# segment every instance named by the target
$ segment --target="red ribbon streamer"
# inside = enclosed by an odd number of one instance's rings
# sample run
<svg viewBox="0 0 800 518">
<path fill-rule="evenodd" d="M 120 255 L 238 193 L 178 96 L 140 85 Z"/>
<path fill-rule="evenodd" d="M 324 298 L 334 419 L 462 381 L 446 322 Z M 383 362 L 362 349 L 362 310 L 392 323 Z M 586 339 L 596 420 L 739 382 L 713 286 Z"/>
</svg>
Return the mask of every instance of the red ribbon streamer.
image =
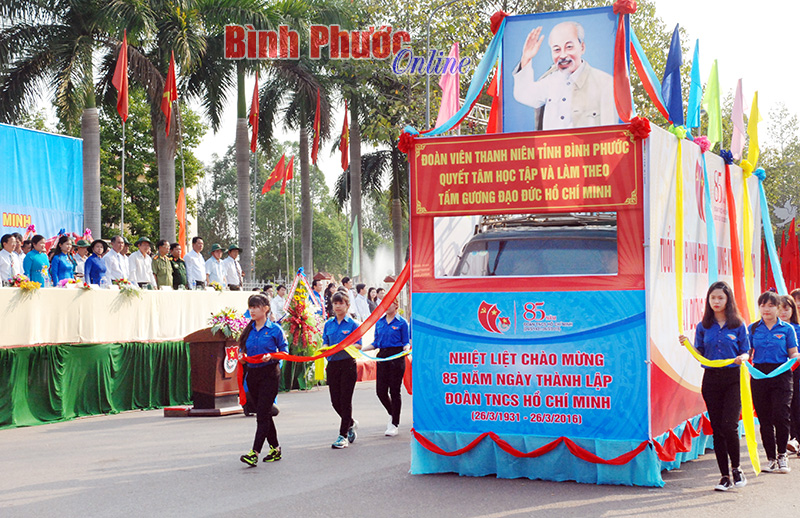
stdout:
<svg viewBox="0 0 800 518">
<path fill-rule="evenodd" d="M 464 447 L 453 451 L 446 451 L 412 428 L 411 432 L 419 443 L 428 450 L 440 455 L 451 457 L 461 455 L 473 449 L 487 437 L 491 438 L 503 451 L 517 458 L 535 458 L 550 452 L 563 442 L 571 454 L 580 459 L 594 464 L 617 465 L 627 464 L 647 447 L 650 441 L 643 441 L 637 448 L 612 459 L 604 459 L 583 448 L 567 437 L 560 437 L 541 447 L 529 452 L 523 452 L 516 449 L 493 432 L 486 432 L 480 435 Z"/>
<path fill-rule="evenodd" d="M 739 242 L 737 227 L 735 200 L 733 193 L 731 181 L 730 166 L 726 162 L 725 167 L 727 205 L 730 224 L 730 234 L 734 292 L 734 296 L 739 310 L 745 322 L 751 322 L 744 282 L 744 273 L 742 253 Z"/>
<path fill-rule="evenodd" d="M 385 297 L 377 307 L 363 323 L 336 346 L 332 348 L 313 356 L 297 356 L 282 352 L 271 353 L 271 359 L 301 362 L 312 361 L 335 354 L 356 342 L 382 317 L 389 305 L 393 303 L 409 279 L 410 275 L 410 263 L 407 262 L 397 279 L 387 293 Z M 237 376 L 239 387 L 239 395 L 240 405 L 244 405 L 247 401 L 243 385 L 243 370 L 240 363 L 237 369 Z M 251 364 L 262 363 L 265 355 L 245 356 L 244 361 Z"/>
<path fill-rule="evenodd" d="M 613 82 L 614 86 L 614 97 L 615 103 L 619 117 L 623 122 L 630 122 L 633 113 L 632 104 L 630 79 L 626 54 L 626 46 L 625 15 L 621 14 L 618 17 L 618 24 L 615 41 Z"/>
</svg>

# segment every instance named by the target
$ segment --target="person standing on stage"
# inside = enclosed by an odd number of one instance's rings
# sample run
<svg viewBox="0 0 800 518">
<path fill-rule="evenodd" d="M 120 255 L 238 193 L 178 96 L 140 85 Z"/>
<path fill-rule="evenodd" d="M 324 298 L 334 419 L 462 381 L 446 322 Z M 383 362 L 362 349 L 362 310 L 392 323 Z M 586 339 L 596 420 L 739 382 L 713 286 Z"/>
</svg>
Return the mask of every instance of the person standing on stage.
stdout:
<svg viewBox="0 0 800 518">
<path fill-rule="evenodd" d="M 157 243 L 157 255 L 153 258 L 152 263 L 153 273 L 159 289 L 164 286 L 172 288 L 173 284 L 173 269 L 169 255 L 170 243 L 164 239 L 160 239 Z"/>
<path fill-rule="evenodd" d="M 205 261 L 202 255 L 204 244 L 203 239 L 199 236 L 192 238 L 192 250 L 185 254 L 184 259 L 187 271 L 188 283 L 191 289 L 206 287 L 207 278 L 207 274 L 205 265 Z"/>
<path fill-rule="evenodd" d="M 118 235 L 111 238 L 111 249 L 102 257 L 107 267 L 107 277 L 112 281 L 125 279 L 129 280 L 129 265 L 127 256 L 122 254 L 125 246 L 125 242 L 122 236 Z"/>
<path fill-rule="evenodd" d="M 231 291 L 241 291 L 243 284 L 243 279 L 242 270 L 238 259 L 241 249 L 235 244 L 231 244 L 227 250 L 228 256 L 223 262 L 226 280 L 228 287 Z"/>
<path fill-rule="evenodd" d="M 172 243 L 170 247 L 170 262 L 172 269 L 172 277 L 173 281 L 172 286 L 174 290 L 183 289 L 189 289 L 188 279 L 186 265 L 185 261 L 181 257 L 182 249 L 180 243 Z"/>
</svg>

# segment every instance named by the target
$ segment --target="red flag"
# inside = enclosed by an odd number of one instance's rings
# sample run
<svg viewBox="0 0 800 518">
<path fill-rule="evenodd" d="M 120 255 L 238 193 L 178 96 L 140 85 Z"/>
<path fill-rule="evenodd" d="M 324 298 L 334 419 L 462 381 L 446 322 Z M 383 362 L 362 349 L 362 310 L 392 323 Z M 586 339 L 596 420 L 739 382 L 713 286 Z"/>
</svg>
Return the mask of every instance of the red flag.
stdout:
<svg viewBox="0 0 800 518">
<path fill-rule="evenodd" d="M 788 258 L 786 255 L 786 245 L 785 247 L 786 240 L 785 229 L 782 229 L 781 241 L 778 250 L 778 259 L 780 264 L 779 266 L 783 276 L 786 281 L 788 270 Z"/>
<path fill-rule="evenodd" d="M 488 87 L 487 92 L 492 98 L 490 113 L 487 123 L 486 134 L 498 133 L 500 129 L 499 124 L 501 112 L 501 104 L 500 97 L 497 86 L 499 73 L 499 69 L 498 69 Z"/>
<path fill-rule="evenodd" d="M 181 188 L 176 208 L 176 214 L 179 226 L 179 231 L 178 242 L 181 247 L 181 258 L 187 253 L 186 238 L 186 201 L 184 188 Z"/>
<path fill-rule="evenodd" d="M 174 56 L 174 51 L 172 51 L 167 78 L 161 104 L 161 109 L 166 118 L 166 126 L 165 130 L 167 135 L 169 135 L 172 115 L 172 103 L 177 100 L 177 93 Z"/>
<path fill-rule="evenodd" d="M 787 246 L 788 265 L 787 270 L 787 274 L 785 274 L 785 280 L 788 290 L 790 291 L 798 287 L 800 283 L 800 251 L 798 248 L 798 241 L 796 233 L 795 219 L 793 219 L 790 225 L 790 229 Z"/>
<path fill-rule="evenodd" d="M 730 224 L 731 257 L 732 265 L 734 296 L 739 310 L 746 323 L 751 321 L 750 313 L 750 309 L 747 303 L 745 287 L 745 279 L 742 254 L 739 239 L 738 232 L 735 224 Z M 731 180 L 730 168 L 728 164 L 725 165 L 726 196 L 729 222 L 737 222 L 735 202 Z"/>
<path fill-rule="evenodd" d="M 343 170 L 347 170 L 349 166 L 349 137 L 348 114 L 348 108 L 346 100 L 345 103 L 345 109 L 344 120 L 339 146 L 341 153 L 341 164 Z"/>
<path fill-rule="evenodd" d="M 266 194 L 272 187 L 275 183 L 283 178 L 284 174 L 284 169 L 285 153 L 276 165 L 272 172 L 266 181 L 262 189 L 262 194 Z"/>
<path fill-rule="evenodd" d="M 251 146 L 250 145 L 251 152 L 255 153 L 257 146 L 258 123 L 259 111 L 258 88 L 258 77 L 256 77 L 249 118 L 249 123 L 252 127 Z"/>
<path fill-rule="evenodd" d="M 280 192 L 281 196 L 285 194 L 286 185 L 287 181 L 293 178 L 293 166 L 294 156 L 292 156 L 286 168 L 285 173 L 283 176 L 283 180 Z"/>
<path fill-rule="evenodd" d="M 317 87 L 316 105 L 313 130 L 314 134 L 311 154 L 312 164 L 316 166 L 317 162 L 320 136 L 320 91 Z"/>
<path fill-rule="evenodd" d="M 113 86 L 118 90 L 117 110 L 123 122 L 127 121 L 129 109 L 128 91 L 127 56 L 127 36 L 125 30 L 122 44 L 118 55 L 118 59 L 112 81 Z"/>
</svg>

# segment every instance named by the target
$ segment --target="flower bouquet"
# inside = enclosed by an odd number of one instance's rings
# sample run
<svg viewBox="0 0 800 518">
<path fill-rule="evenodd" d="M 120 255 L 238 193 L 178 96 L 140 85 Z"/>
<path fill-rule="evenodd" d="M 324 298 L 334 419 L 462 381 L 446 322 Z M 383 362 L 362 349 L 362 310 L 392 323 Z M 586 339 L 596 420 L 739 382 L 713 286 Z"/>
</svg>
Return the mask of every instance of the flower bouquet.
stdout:
<svg viewBox="0 0 800 518">
<path fill-rule="evenodd" d="M 26 276 L 22 274 L 18 274 L 13 277 L 10 281 L 12 287 L 16 287 L 19 288 L 23 282 L 29 281 L 30 279 Z"/>
<path fill-rule="evenodd" d="M 285 309 L 287 314 L 283 319 L 283 326 L 286 333 L 290 353 L 295 355 L 306 356 L 314 355 L 322 346 L 322 339 L 321 324 L 309 297 L 310 290 L 304 275 L 299 271 L 287 300 Z M 308 376 L 310 368 L 308 363 L 289 362 L 284 366 L 287 371 L 284 375 L 284 389 L 289 390 L 294 388 L 307 389 L 315 385 L 314 376 Z M 314 368 L 320 368 L 317 364 Z"/>
<path fill-rule="evenodd" d="M 117 279 L 112 281 L 113 285 L 118 286 L 121 295 L 128 297 L 141 297 L 141 292 L 139 288 L 134 284 L 128 280 L 123 278 L 124 279 Z"/>
<path fill-rule="evenodd" d="M 211 281 L 209 284 L 209 286 L 213 288 L 215 291 L 219 292 L 223 291 L 223 287 L 220 283 L 215 281 Z"/>
<path fill-rule="evenodd" d="M 228 307 L 212 315 L 208 322 L 211 327 L 212 333 L 221 332 L 227 338 L 234 340 L 238 340 L 242 332 L 250 321 L 238 313 L 235 309 Z"/>
<path fill-rule="evenodd" d="M 57 287 L 64 288 L 79 289 L 90 290 L 91 286 L 80 279 L 76 279 L 63 279 L 58 283 Z"/>
</svg>

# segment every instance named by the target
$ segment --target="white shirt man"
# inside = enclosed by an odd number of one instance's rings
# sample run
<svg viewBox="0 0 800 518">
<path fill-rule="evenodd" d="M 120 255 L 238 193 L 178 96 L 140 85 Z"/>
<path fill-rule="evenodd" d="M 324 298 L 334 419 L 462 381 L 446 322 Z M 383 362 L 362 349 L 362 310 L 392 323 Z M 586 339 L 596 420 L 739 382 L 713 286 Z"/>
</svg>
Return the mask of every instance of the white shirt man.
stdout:
<svg viewBox="0 0 800 518">
<path fill-rule="evenodd" d="M 362 322 L 368 318 L 370 314 L 369 306 L 366 297 L 367 289 L 365 284 L 360 283 L 356 286 L 357 294 L 353 306 L 357 320 Z"/>
<path fill-rule="evenodd" d="M 243 282 L 242 270 L 238 260 L 240 249 L 235 245 L 230 245 L 228 249 L 228 257 L 223 262 L 225 270 L 225 276 L 229 289 L 234 290 L 240 290 L 242 286 Z"/>
<path fill-rule="evenodd" d="M 285 306 L 286 300 L 287 288 L 281 284 L 278 288 L 278 294 L 272 299 L 271 304 L 271 311 L 275 321 L 277 321 L 285 315 L 284 304 Z"/>
<path fill-rule="evenodd" d="M 150 241 L 146 238 L 140 238 L 136 243 L 138 250 L 129 256 L 129 261 L 130 281 L 141 286 L 149 284 L 155 287 L 156 283 L 152 268 L 152 259 L 149 254 L 151 247 Z"/>
<path fill-rule="evenodd" d="M 196 237 L 192 241 L 192 250 L 187 253 L 184 257 L 184 261 L 186 265 L 187 275 L 187 279 L 190 287 L 198 286 L 205 286 L 207 275 L 205 264 L 205 260 L 201 254 L 204 244 L 202 238 Z"/>
<path fill-rule="evenodd" d="M 130 280 L 129 265 L 128 258 L 121 253 L 124 246 L 123 237 L 118 235 L 112 238 L 111 243 L 112 247 L 103 258 L 107 268 L 107 275 L 109 279 L 114 280 L 126 279 Z"/>
<path fill-rule="evenodd" d="M 9 235 L 3 237 L 7 240 L 2 243 L 2 250 L 0 250 L 0 281 L 7 282 L 15 276 L 22 273 L 22 263 L 18 258 L 14 251 L 16 247 L 16 240 L 14 236 Z"/>
<path fill-rule="evenodd" d="M 76 243 L 76 254 L 73 256 L 76 262 L 76 267 L 75 272 L 76 276 L 83 277 L 85 264 L 89 254 L 88 248 L 91 244 L 86 241 L 82 239 Z"/>
<path fill-rule="evenodd" d="M 221 258 L 222 254 L 222 247 L 218 244 L 212 244 L 211 253 L 211 257 L 207 260 L 205 264 L 208 280 L 209 283 L 214 282 L 218 283 L 223 286 L 227 285 L 223 262 Z"/>
</svg>

